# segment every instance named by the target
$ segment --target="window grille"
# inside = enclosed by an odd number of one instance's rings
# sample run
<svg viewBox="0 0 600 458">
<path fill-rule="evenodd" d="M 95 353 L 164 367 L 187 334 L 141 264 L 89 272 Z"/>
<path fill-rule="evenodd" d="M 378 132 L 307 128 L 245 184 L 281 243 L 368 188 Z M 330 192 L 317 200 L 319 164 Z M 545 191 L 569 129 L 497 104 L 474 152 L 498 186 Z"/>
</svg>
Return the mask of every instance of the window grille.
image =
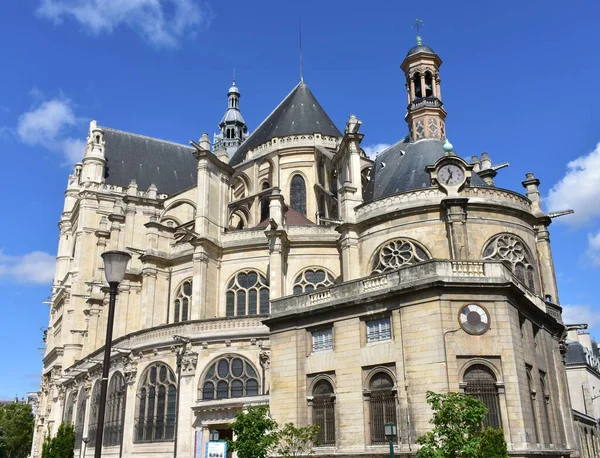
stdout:
<svg viewBox="0 0 600 458">
<path fill-rule="evenodd" d="M 331 328 L 315 331 L 312 332 L 312 350 L 315 351 L 329 350 L 333 348 L 333 329 Z"/>
<path fill-rule="evenodd" d="M 108 392 L 104 433 L 103 446 L 113 446 L 120 445 L 122 441 L 125 409 L 126 393 L 126 386 L 123 375 L 117 371 L 112 377 L 108 388 Z"/>
<path fill-rule="evenodd" d="M 325 446 L 331 446 L 335 445 L 335 397 L 333 389 L 330 383 L 324 380 L 317 382 L 313 390 L 313 403 L 312 407 L 313 417 L 313 424 L 319 425 L 319 431 L 317 437 L 319 444 Z"/>
<path fill-rule="evenodd" d="M 520 282 L 532 290 L 536 290 L 535 269 L 532 262 L 532 257 L 524 242 L 516 236 L 509 234 L 500 234 L 492 239 L 483 251 L 483 260 L 496 260 L 509 262 L 515 275 Z"/>
<path fill-rule="evenodd" d="M 211 365 L 205 376 L 202 386 L 202 400 L 209 401 L 207 400 L 234 398 L 248 396 L 257 396 L 259 393 L 259 385 L 257 372 L 249 361 L 236 356 L 228 356 L 219 359 Z"/>
<path fill-rule="evenodd" d="M 238 273 L 230 282 L 226 294 L 226 316 L 244 316 L 265 315 L 270 313 L 269 296 L 269 284 L 265 276 L 258 272 L 253 270 L 249 270 Z"/>
<path fill-rule="evenodd" d="M 311 268 L 303 271 L 295 278 L 293 289 L 293 294 L 296 295 L 311 292 L 317 289 L 331 286 L 334 282 L 334 276 L 322 269 L 315 269 Z"/>
<path fill-rule="evenodd" d="M 290 194 L 290 203 L 292 208 L 297 211 L 304 216 L 306 216 L 306 187 L 304 178 L 300 175 L 296 175 L 291 179 Z"/>
<path fill-rule="evenodd" d="M 87 435 L 88 439 L 89 437 L 88 447 L 94 447 L 96 443 L 96 435 L 98 423 L 98 419 L 100 400 L 100 391 L 101 383 L 99 379 L 94 384 L 91 397 L 90 404 L 90 414 Z"/>
<path fill-rule="evenodd" d="M 466 384 L 465 393 L 473 396 L 483 402 L 488 411 L 483 423 L 483 427 L 488 427 L 501 428 L 501 421 L 499 403 L 499 397 L 496 383 L 496 379 L 490 369 L 483 365 L 474 365 L 468 369 L 464 376 L 464 381 Z"/>
<path fill-rule="evenodd" d="M 372 377 L 369 385 L 370 395 L 369 403 L 370 417 L 370 432 L 372 444 L 387 444 L 388 441 L 384 433 L 384 424 L 391 423 L 397 424 L 396 411 L 396 397 L 393 381 L 389 375 L 380 371 Z"/>
<path fill-rule="evenodd" d="M 192 302 L 192 279 L 183 282 L 183 283 L 178 289 L 174 303 L 174 322 L 186 321 L 189 320 L 190 312 L 190 306 Z"/>
<path fill-rule="evenodd" d="M 411 265 L 431 259 L 425 249 L 416 243 L 410 240 L 400 238 L 385 243 L 378 251 L 373 259 L 372 274 L 382 273 L 400 268 L 407 265 Z"/>
<path fill-rule="evenodd" d="M 367 342 L 373 342 L 391 339 L 391 321 L 389 317 L 380 319 L 368 321 L 366 322 L 367 332 Z"/>
<path fill-rule="evenodd" d="M 77 400 L 77 406 L 75 426 L 75 449 L 80 449 L 83 437 L 83 430 L 85 421 L 86 407 L 86 398 L 85 389 L 82 387 L 79 392 Z"/>
<path fill-rule="evenodd" d="M 137 413 L 135 423 L 135 442 L 143 442 L 172 441 L 174 436 L 175 420 L 175 409 L 177 397 L 175 376 L 173 372 L 166 364 L 158 362 L 151 365 L 144 373 L 141 379 L 138 395 Z"/>
</svg>

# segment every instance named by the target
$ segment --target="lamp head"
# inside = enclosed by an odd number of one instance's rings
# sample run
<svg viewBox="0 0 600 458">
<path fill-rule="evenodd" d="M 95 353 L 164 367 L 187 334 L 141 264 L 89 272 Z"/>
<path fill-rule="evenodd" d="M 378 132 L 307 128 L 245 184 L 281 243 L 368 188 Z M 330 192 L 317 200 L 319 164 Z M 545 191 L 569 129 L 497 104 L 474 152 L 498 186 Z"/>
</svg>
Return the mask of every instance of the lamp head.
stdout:
<svg viewBox="0 0 600 458">
<path fill-rule="evenodd" d="M 101 254 L 104 262 L 106 279 L 109 284 L 118 284 L 123 281 L 128 263 L 131 258 L 130 254 L 126 252 L 113 250 L 115 251 L 108 251 Z"/>
<path fill-rule="evenodd" d="M 384 434 L 387 438 L 391 440 L 397 436 L 397 428 L 396 424 L 392 423 L 386 423 L 384 426 Z"/>
<path fill-rule="evenodd" d="M 215 430 L 211 430 L 209 434 L 209 440 L 212 441 L 218 441 L 219 439 L 219 431 Z"/>
</svg>

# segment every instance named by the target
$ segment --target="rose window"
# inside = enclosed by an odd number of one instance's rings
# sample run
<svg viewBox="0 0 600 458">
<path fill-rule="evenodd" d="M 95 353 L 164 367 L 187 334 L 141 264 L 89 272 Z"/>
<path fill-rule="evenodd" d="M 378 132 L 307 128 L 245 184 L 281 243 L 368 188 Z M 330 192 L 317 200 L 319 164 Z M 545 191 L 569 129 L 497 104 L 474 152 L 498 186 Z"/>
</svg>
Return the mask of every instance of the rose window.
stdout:
<svg viewBox="0 0 600 458">
<path fill-rule="evenodd" d="M 395 239 L 384 244 L 376 255 L 373 264 L 372 273 L 382 273 L 387 271 L 394 270 L 406 265 L 410 265 L 430 259 L 424 248 L 409 240 L 405 239 Z"/>
<path fill-rule="evenodd" d="M 531 289 L 535 291 L 535 270 L 532 263 L 532 258 L 523 241 L 519 238 L 513 235 L 507 234 L 501 234 L 490 241 L 484 250 L 483 255 L 484 260 L 508 261 L 511 265 L 514 273 L 519 281 Z"/>
</svg>

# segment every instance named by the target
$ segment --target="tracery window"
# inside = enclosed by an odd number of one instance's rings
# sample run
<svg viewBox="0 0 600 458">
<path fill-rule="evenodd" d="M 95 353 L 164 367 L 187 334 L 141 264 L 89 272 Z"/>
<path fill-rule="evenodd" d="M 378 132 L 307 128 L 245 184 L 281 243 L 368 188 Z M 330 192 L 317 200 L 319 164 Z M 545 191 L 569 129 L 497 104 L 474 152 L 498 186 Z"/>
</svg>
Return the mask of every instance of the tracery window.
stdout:
<svg viewBox="0 0 600 458">
<path fill-rule="evenodd" d="M 317 437 L 319 444 L 325 446 L 331 446 L 335 445 L 335 395 L 332 385 L 326 380 L 320 380 L 315 385 L 313 389 L 312 414 L 312 422 L 320 427 Z"/>
<path fill-rule="evenodd" d="M 387 242 L 380 247 L 374 258 L 372 266 L 372 274 L 379 273 L 383 273 L 389 271 L 394 270 L 406 265 L 411 265 L 431 259 L 424 248 L 415 242 L 407 239 L 399 238 Z"/>
<path fill-rule="evenodd" d="M 270 310 L 269 301 L 269 284 L 265 276 L 257 271 L 250 270 L 240 272 L 229 282 L 226 294 L 226 316 L 251 316 L 261 314 L 269 314 Z"/>
<path fill-rule="evenodd" d="M 187 279 L 189 280 L 184 281 L 178 289 L 174 303 L 174 322 L 186 321 L 189 320 L 190 314 L 190 308 L 192 301 L 192 279 Z"/>
<path fill-rule="evenodd" d="M 290 192 L 290 201 L 291 207 L 306 217 L 306 187 L 304 178 L 300 175 L 294 175 L 291 181 Z"/>
<path fill-rule="evenodd" d="M 75 393 L 76 392 L 72 391 L 67 395 L 63 413 L 63 419 L 62 417 L 63 422 L 73 422 L 74 399 Z"/>
<path fill-rule="evenodd" d="M 492 371 L 484 365 L 480 364 L 476 364 L 468 368 L 464 376 L 463 380 L 466 384 L 465 389 L 465 393 L 469 394 L 483 402 L 488 411 L 486 417 L 483 422 L 483 427 L 488 427 L 501 428 L 501 422 L 498 390 L 496 384 L 496 378 Z"/>
<path fill-rule="evenodd" d="M 88 428 L 87 432 L 87 436 L 89 439 L 88 447 L 94 447 L 96 442 L 96 435 L 98 423 L 98 419 L 100 400 L 100 393 L 101 383 L 98 379 L 94 384 L 90 401 L 90 414 Z"/>
<path fill-rule="evenodd" d="M 201 391 L 203 401 L 218 399 L 224 399 L 251 396 L 257 396 L 259 393 L 259 384 L 257 372 L 250 362 L 245 359 L 238 356 L 230 355 L 221 358 L 214 362 L 209 368 L 204 378 Z"/>
<path fill-rule="evenodd" d="M 323 269 L 313 268 L 308 268 L 301 272 L 295 279 L 293 289 L 293 294 L 297 295 L 310 292 L 320 288 L 325 288 L 330 286 L 334 283 L 334 279 L 333 275 Z"/>
<path fill-rule="evenodd" d="M 79 392 L 77 400 L 77 404 L 75 424 L 75 449 L 80 449 L 83 437 L 83 430 L 85 421 L 86 407 L 86 398 L 85 389 L 82 387 Z"/>
<path fill-rule="evenodd" d="M 371 444 L 387 444 L 388 441 L 384 434 L 384 424 L 391 423 L 397 424 L 396 415 L 396 395 L 392 378 L 386 372 L 377 372 L 371 379 L 369 385 L 370 396 L 369 403 Z"/>
<path fill-rule="evenodd" d="M 483 260 L 491 260 L 508 261 L 511 265 L 514 273 L 518 280 L 531 289 L 535 291 L 535 270 L 532 263 L 533 259 L 524 242 L 519 238 L 510 234 L 501 234 L 494 237 L 488 244 L 484 250 L 483 255 Z"/>
<path fill-rule="evenodd" d="M 140 380 L 140 388 L 138 392 L 138 402 L 135 423 L 135 442 L 143 442 L 172 441 L 174 436 L 175 420 L 175 409 L 177 396 L 175 376 L 170 367 L 158 361 L 147 368 Z"/>
<path fill-rule="evenodd" d="M 105 425 L 103 443 L 104 446 L 113 446 L 121 444 L 123 436 L 123 430 L 125 409 L 126 391 L 126 387 L 124 377 L 120 372 L 115 372 L 109 383 L 106 410 Z"/>
</svg>

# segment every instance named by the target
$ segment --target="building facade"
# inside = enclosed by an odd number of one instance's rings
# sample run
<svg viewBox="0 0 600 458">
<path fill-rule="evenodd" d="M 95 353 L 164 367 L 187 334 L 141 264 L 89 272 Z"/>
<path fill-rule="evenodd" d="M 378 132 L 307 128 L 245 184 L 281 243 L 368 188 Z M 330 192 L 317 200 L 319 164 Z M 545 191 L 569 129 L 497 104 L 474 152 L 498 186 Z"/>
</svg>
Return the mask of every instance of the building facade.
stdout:
<svg viewBox="0 0 600 458">
<path fill-rule="evenodd" d="M 237 412 L 251 405 L 269 404 L 276 421 L 321 425 L 319 456 L 387 456 L 383 423 L 397 423 L 396 452 L 409 455 L 417 452 L 416 438 L 429 429 L 430 410 L 425 399 L 427 391 L 465 391 L 481 398 L 489 408 L 486 424 L 503 428 L 512 456 L 566 457 L 579 455 L 560 344 L 564 334 L 548 233 L 551 218 L 541 210 L 537 177 L 526 174 L 525 195 L 493 186 L 497 170 L 486 153 L 467 162 L 455 154 L 446 137 L 446 118 L 439 75 L 442 60 L 431 48 L 420 43 L 410 50 L 401 66 L 406 82 L 408 135 L 372 160 L 362 150 L 361 122 L 352 115 L 341 133 L 302 80 L 251 134 L 240 112 L 240 89 L 234 84 L 228 92 L 228 106 L 212 145 L 207 134 L 186 146 L 116 130 L 91 122 L 84 157 L 69 177 L 61 218 L 56 270 L 32 456 L 40 456 L 43 435 L 65 421 L 74 422 L 77 453 L 91 454 L 94 445 L 108 298 L 100 254 L 108 250 L 127 250 L 134 255 L 118 294 L 104 436 L 104 457 L 200 457 L 211 430 L 218 430 L 222 439 L 232 437 L 228 426 Z"/>
</svg>

